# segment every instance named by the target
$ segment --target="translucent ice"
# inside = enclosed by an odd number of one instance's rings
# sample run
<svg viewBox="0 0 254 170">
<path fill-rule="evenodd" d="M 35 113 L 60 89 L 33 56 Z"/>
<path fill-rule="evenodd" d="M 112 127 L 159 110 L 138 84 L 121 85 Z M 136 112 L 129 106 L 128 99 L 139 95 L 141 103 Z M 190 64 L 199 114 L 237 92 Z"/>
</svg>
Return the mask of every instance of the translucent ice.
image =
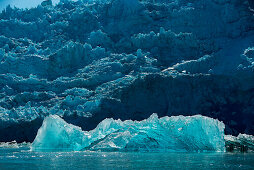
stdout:
<svg viewBox="0 0 254 170">
<path fill-rule="evenodd" d="M 59 117 L 55 115 L 51 115 L 44 119 L 44 120 L 43 124 L 39 130 L 38 131 L 36 138 L 32 144 L 32 148 L 35 150 L 58 150 L 56 149 L 63 150 L 78 150 L 82 149 L 84 144 L 83 143 L 88 140 L 86 135 L 85 134 L 79 127 L 66 123 L 64 120 Z"/>
<path fill-rule="evenodd" d="M 35 140 L 32 145 L 32 150 L 37 150 L 41 151 L 46 150 L 63 150 L 61 151 L 72 150 L 76 151 L 83 150 L 117 151 L 170 151 L 174 152 L 179 151 L 185 152 L 208 151 L 225 151 L 224 132 L 225 127 L 223 123 L 217 120 L 199 115 L 193 116 L 175 116 L 158 118 L 157 114 L 154 114 L 148 118 L 142 121 L 136 121 L 128 120 L 124 121 L 111 119 L 104 119 L 94 130 L 88 131 L 83 131 L 78 127 L 67 123 L 62 119 L 55 115 L 51 115 L 45 119 L 42 126 L 39 130 Z"/>
</svg>

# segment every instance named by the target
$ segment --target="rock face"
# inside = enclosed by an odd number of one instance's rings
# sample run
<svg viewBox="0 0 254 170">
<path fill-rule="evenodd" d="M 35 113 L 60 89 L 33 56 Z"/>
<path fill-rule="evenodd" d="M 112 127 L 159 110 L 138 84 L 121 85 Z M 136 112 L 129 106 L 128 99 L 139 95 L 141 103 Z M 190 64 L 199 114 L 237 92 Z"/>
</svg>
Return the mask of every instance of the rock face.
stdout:
<svg viewBox="0 0 254 170">
<path fill-rule="evenodd" d="M 158 118 L 157 114 L 153 114 L 149 118 L 139 122 L 139 121 L 126 120 L 126 121 L 107 119 L 103 120 L 94 130 L 88 131 L 82 131 L 81 128 L 67 123 L 62 119 L 55 115 L 51 115 L 45 119 L 42 126 L 38 131 L 37 135 L 32 145 L 32 150 L 37 151 L 77 151 L 84 150 L 117 151 L 160 151 L 183 152 L 212 151 L 225 151 L 224 132 L 225 125 L 221 122 L 217 120 L 199 115 L 193 116 L 175 116 Z"/>
<path fill-rule="evenodd" d="M 254 49 L 254 21 L 252 1 L 244 0 L 223 1 L 219 0 L 198 0 L 194 1 L 180 0 L 95 0 L 71 2 L 73 1 L 63 0 L 57 5 L 43 5 L 30 9 L 20 9 L 8 7 L 0 14 L 0 141 L 33 141 L 44 117 L 51 115 L 59 115 L 67 122 L 79 126 L 84 130 L 94 129 L 99 122 L 108 117 L 135 120 L 143 120 L 153 113 L 158 113 L 159 116 L 186 115 L 200 114 L 218 119 L 226 124 L 225 130 L 227 134 L 237 135 L 241 133 L 254 134 Z"/>
</svg>

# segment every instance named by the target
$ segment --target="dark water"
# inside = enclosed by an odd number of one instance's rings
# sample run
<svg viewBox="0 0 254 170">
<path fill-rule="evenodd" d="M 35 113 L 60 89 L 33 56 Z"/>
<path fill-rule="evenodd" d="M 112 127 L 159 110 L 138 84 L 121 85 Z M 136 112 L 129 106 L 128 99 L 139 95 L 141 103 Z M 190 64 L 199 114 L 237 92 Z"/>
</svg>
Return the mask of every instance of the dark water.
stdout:
<svg viewBox="0 0 254 170">
<path fill-rule="evenodd" d="M 254 154 L 249 153 L 245 154 L 237 153 L 238 154 L 224 153 L 114 153 L 92 152 L 72 152 L 62 153 L 58 152 L 52 153 L 45 153 L 31 152 L 27 150 L 15 149 L 0 149 L 0 169 L 62 169 L 132 169 L 254 169 Z"/>
</svg>

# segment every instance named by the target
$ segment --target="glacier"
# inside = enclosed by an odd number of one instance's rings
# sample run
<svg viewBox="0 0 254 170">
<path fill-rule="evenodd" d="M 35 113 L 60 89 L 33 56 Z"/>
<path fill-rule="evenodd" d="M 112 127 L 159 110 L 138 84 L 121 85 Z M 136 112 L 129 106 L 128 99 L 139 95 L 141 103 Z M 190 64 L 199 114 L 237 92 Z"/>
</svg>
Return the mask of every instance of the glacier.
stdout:
<svg viewBox="0 0 254 170">
<path fill-rule="evenodd" d="M 33 151 L 78 151 L 82 150 L 97 151 L 138 151 L 147 152 L 156 151 L 179 152 L 191 152 L 214 151 L 224 152 L 225 150 L 224 131 L 225 125 L 221 122 L 217 120 L 199 115 L 191 116 L 175 116 L 158 118 L 158 114 L 152 114 L 149 118 L 141 121 L 136 121 L 128 120 L 124 121 L 111 119 L 104 119 L 94 130 L 88 131 L 84 131 L 79 127 L 69 124 L 57 115 L 51 115 L 45 118 L 41 127 L 38 131 L 37 135 L 31 147 Z"/>
<path fill-rule="evenodd" d="M 253 1 L 248 0 L 121 0 L 60 0 L 59 3 L 47 3 L 48 1 L 28 9 L 19 8 L 11 6 L 1 6 L 0 19 L 0 142 L 33 142 L 45 118 L 50 115 L 59 116 L 68 123 L 82 128 L 83 131 L 90 132 L 102 121 L 106 118 L 112 118 L 116 120 L 144 120 L 153 113 L 158 113 L 159 117 L 180 115 L 187 116 L 198 114 L 225 122 L 225 134 L 230 135 L 247 134 L 254 135 L 254 30 Z M 135 130 L 128 132 L 122 128 L 121 134 L 130 133 L 130 140 Z M 90 149 L 97 149 L 105 144 L 99 143 Z M 116 135 L 122 135 L 118 134 L 111 134 L 105 141 Z M 140 140 L 146 140 L 144 136 L 140 136 Z"/>
</svg>

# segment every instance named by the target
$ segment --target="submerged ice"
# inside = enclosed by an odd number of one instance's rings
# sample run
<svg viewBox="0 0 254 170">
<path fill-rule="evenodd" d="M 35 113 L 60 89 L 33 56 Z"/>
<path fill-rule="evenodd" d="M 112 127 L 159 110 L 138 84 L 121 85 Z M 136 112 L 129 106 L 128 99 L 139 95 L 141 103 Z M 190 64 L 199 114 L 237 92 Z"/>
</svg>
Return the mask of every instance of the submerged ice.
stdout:
<svg viewBox="0 0 254 170">
<path fill-rule="evenodd" d="M 84 131 L 79 127 L 69 124 L 57 115 L 51 115 L 44 119 L 42 127 L 39 130 L 35 139 L 32 145 L 32 150 L 39 151 L 53 150 L 68 151 L 78 151 L 82 150 L 101 151 L 170 151 L 175 152 L 180 151 L 184 152 L 209 151 L 225 151 L 224 132 L 225 127 L 223 123 L 217 120 L 199 115 L 193 116 L 175 116 L 158 118 L 157 114 L 153 114 L 149 118 L 142 121 L 136 121 L 128 120 L 124 121 L 111 119 L 104 119 L 94 130 L 88 131 Z"/>
</svg>

